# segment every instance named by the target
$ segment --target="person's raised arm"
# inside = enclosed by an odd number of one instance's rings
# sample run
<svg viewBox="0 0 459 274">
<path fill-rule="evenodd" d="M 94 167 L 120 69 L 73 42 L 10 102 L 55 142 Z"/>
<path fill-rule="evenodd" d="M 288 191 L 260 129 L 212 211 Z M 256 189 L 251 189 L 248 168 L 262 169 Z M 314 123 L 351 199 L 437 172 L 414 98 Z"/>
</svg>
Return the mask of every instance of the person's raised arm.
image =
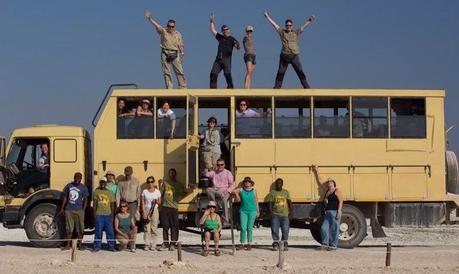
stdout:
<svg viewBox="0 0 459 274">
<path fill-rule="evenodd" d="M 148 21 L 150 21 L 153 26 L 158 30 L 162 29 L 163 28 L 158 22 L 153 19 L 151 11 L 147 10 L 145 12 L 145 17 L 146 17 Z"/>
<path fill-rule="evenodd" d="M 306 27 L 308 27 L 311 22 L 316 18 L 314 14 L 312 14 L 303 24 L 300 28 L 300 32 L 303 32 Z"/>
<path fill-rule="evenodd" d="M 263 14 L 265 18 L 269 21 L 276 31 L 279 31 L 280 29 L 279 25 L 272 19 L 267 11 L 266 10 Z"/>
<path fill-rule="evenodd" d="M 326 188 L 325 183 L 326 183 L 324 180 L 323 182 L 319 173 L 318 169 L 319 168 L 315 165 L 312 166 L 312 171 L 314 172 L 316 179 L 317 183 L 320 187 L 325 189 Z"/>
<path fill-rule="evenodd" d="M 209 16 L 210 22 L 210 32 L 215 36 L 216 36 L 218 32 L 217 31 L 215 27 L 215 16 L 213 12 L 212 13 L 211 12 Z"/>
</svg>

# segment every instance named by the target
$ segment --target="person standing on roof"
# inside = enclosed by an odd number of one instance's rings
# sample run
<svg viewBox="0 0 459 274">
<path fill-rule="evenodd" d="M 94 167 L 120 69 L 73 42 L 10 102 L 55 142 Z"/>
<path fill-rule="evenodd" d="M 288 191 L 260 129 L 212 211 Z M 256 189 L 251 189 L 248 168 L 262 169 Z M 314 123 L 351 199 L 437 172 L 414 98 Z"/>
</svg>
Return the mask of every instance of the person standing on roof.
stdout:
<svg viewBox="0 0 459 274">
<path fill-rule="evenodd" d="M 254 29 L 253 26 L 246 26 L 245 30 L 246 34 L 244 38 L 243 39 L 243 45 L 245 53 L 244 54 L 244 61 L 246 65 L 246 74 L 244 84 L 244 88 L 246 89 L 250 89 L 253 77 L 253 73 L 255 69 L 256 65 L 256 50 L 253 41 L 253 33 Z"/>
<path fill-rule="evenodd" d="M 311 15 L 303 24 L 299 29 L 293 29 L 293 22 L 290 18 L 285 21 L 285 29 L 281 29 L 277 23 L 271 18 L 266 10 L 263 15 L 264 15 L 274 28 L 279 35 L 282 43 L 282 47 L 280 57 L 278 70 L 276 78 L 275 83 L 274 89 L 281 89 L 283 80 L 286 70 L 290 63 L 298 76 L 302 85 L 304 89 L 310 88 L 303 70 L 300 59 L 299 55 L 300 51 L 299 42 L 299 37 L 307 26 L 315 19 L 315 14 Z"/>
<path fill-rule="evenodd" d="M 176 22 L 172 19 L 168 20 L 166 29 L 161 26 L 158 22 L 153 19 L 152 14 L 148 9 L 145 13 L 146 17 L 156 29 L 160 36 L 161 58 L 161 63 L 165 81 L 166 88 L 169 89 L 173 88 L 172 74 L 170 69 L 169 64 L 171 65 L 176 75 L 179 86 L 179 88 L 186 88 L 186 81 L 183 68 L 184 46 L 182 37 L 180 32 L 176 31 Z"/>
<path fill-rule="evenodd" d="M 215 61 L 214 61 L 210 75 L 210 89 L 217 89 L 217 84 L 218 76 L 222 69 L 223 69 L 227 84 L 227 88 L 230 89 L 234 88 L 231 72 L 231 61 L 233 48 L 240 49 L 240 45 L 238 41 L 232 36 L 230 36 L 230 28 L 226 25 L 222 25 L 221 30 L 222 34 L 218 33 L 215 27 L 215 15 L 211 12 L 210 17 L 210 30 L 211 32 L 219 42 L 217 54 Z"/>
</svg>

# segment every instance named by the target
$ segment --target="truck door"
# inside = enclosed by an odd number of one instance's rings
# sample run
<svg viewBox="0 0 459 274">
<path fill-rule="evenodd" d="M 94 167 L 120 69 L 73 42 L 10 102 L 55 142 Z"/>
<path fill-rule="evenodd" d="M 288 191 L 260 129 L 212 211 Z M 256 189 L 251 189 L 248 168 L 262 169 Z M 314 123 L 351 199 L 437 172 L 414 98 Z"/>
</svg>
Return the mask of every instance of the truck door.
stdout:
<svg viewBox="0 0 459 274">
<path fill-rule="evenodd" d="M 197 112 L 197 98 L 188 94 L 187 101 L 187 112 L 188 116 L 187 123 L 187 139 L 186 160 L 187 158 L 186 170 L 187 186 L 192 187 L 196 186 L 198 181 L 198 160 L 199 146 Z"/>
</svg>

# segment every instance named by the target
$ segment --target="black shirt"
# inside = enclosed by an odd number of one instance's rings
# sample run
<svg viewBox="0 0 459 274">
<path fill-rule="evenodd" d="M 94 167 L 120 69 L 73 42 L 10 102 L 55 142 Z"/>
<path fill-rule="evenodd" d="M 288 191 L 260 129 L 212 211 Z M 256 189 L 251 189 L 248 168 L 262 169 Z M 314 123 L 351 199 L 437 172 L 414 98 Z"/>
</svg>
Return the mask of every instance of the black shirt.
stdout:
<svg viewBox="0 0 459 274">
<path fill-rule="evenodd" d="M 217 33 L 215 37 L 218 41 L 219 42 L 217 54 L 217 58 L 231 58 L 233 49 L 234 46 L 238 49 L 240 48 L 239 43 L 234 37 L 221 35 L 220 33 Z"/>
<path fill-rule="evenodd" d="M 336 194 L 335 195 L 336 189 L 334 192 L 326 197 L 327 201 L 325 210 L 338 210 L 339 204 L 339 200 Z"/>
</svg>

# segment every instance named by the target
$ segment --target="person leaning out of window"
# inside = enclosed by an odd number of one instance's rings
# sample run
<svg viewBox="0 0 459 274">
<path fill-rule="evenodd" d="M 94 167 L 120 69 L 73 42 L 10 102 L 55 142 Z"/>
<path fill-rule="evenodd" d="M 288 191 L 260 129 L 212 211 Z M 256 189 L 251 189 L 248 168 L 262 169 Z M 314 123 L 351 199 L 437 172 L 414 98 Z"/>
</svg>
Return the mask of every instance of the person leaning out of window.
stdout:
<svg viewBox="0 0 459 274">
<path fill-rule="evenodd" d="M 325 214 L 323 222 L 321 226 L 321 235 L 322 241 L 319 250 L 336 250 L 338 245 L 340 228 L 340 222 L 342 213 L 343 201 L 343 197 L 341 191 L 336 187 L 336 183 L 331 177 L 324 181 L 320 177 L 318 167 L 314 165 L 312 168 L 315 174 L 317 182 L 320 187 L 326 191 L 324 198 L 324 202 Z"/>
</svg>

